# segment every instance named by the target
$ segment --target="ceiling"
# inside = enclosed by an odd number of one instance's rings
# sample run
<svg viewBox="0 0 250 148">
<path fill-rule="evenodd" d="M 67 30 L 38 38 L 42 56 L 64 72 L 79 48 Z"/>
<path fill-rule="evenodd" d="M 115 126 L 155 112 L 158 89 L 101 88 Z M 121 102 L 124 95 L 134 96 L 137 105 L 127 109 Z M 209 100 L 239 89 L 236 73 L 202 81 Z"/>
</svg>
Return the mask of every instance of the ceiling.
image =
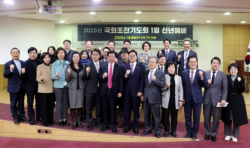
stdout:
<svg viewBox="0 0 250 148">
<path fill-rule="evenodd" d="M 106 24 L 115 23 L 134 23 L 135 18 L 140 21 L 137 23 L 150 24 L 150 23 L 157 24 L 207 24 L 206 20 L 211 20 L 210 24 L 239 24 L 243 21 L 246 21 L 246 24 L 250 24 L 250 0 L 102 0 L 99 2 L 95 2 L 92 0 L 64 0 L 62 8 L 63 12 L 63 15 L 47 14 L 36 14 L 37 2 L 41 2 L 44 0 L 13 0 L 14 4 L 9 5 L 4 3 L 4 0 L 0 0 L 0 16 L 5 17 L 9 17 L 30 19 L 47 20 L 54 21 L 58 24 L 60 20 L 64 20 L 66 24 L 95 24 L 102 23 L 100 24 L 108 23 Z M 97 12 L 94 15 L 88 14 L 92 11 Z M 142 11 L 142 14 L 136 14 L 135 11 Z M 231 15 L 224 15 L 225 12 L 231 12 Z M 176 22 L 170 22 L 170 20 L 176 20 Z"/>
</svg>

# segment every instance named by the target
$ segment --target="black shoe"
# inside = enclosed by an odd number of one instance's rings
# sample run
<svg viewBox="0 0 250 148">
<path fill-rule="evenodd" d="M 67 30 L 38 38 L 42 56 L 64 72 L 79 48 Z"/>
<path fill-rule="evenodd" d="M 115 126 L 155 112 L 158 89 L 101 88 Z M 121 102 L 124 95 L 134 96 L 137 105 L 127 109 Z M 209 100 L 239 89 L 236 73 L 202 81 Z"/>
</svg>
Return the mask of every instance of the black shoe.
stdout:
<svg viewBox="0 0 250 148">
<path fill-rule="evenodd" d="M 205 135 L 204 139 L 207 140 L 211 139 L 210 138 L 210 135 Z"/>
<path fill-rule="evenodd" d="M 59 126 L 61 127 L 65 126 L 64 125 L 63 121 L 59 121 Z"/>
<path fill-rule="evenodd" d="M 110 127 L 107 127 L 103 126 L 100 130 L 101 131 L 105 131 Z"/>
<path fill-rule="evenodd" d="M 163 137 L 168 137 L 169 133 L 170 132 L 165 132 L 163 135 Z"/>
<path fill-rule="evenodd" d="M 14 118 L 14 122 L 15 124 L 19 124 L 20 122 L 18 118 Z"/>
<path fill-rule="evenodd" d="M 117 133 L 117 128 L 115 126 L 113 129 L 112 127 L 112 132 L 115 133 Z"/>
<path fill-rule="evenodd" d="M 34 118 L 31 118 L 29 122 L 30 125 L 34 125 L 35 123 Z"/>
<path fill-rule="evenodd" d="M 141 134 L 144 135 L 152 134 L 152 130 L 148 130 L 150 131 L 145 131 Z"/>
<path fill-rule="evenodd" d="M 101 124 L 95 123 L 95 126 L 99 128 L 102 128 L 102 125 Z"/>
<path fill-rule="evenodd" d="M 191 138 L 192 136 L 192 134 L 191 133 L 187 133 L 185 136 L 185 138 Z"/>
<path fill-rule="evenodd" d="M 134 135 L 135 134 L 139 134 L 139 132 L 138 128 L 133 128 Z"/>
<path fill-rule="evenodd" d="M 24 121 L 29 122 L 29 120 L 24 116 L 23 116 L 19 118 L 20 121 Z"/>
<path fill-rule="evenodd" d="M 158 138 L 162 137 L 161 136 L 160 133 L 155 133 L 155 137 Z"/>
<path fill-rule="evenodd" d="M 192 139 L 195 140 L 197 140 L 197 136 L 196 135 L 192 135 Z"/>
<path fill-rule="evenodd" d="M 92 125 L 90 123 L 87 127 L 88 130 L 93 130 Z"/>
<path fill-rule="evenodd" d="M 127 133 L 130 129 L 130 128 L 125 127 L 123 131 L 123 133 Z"/>
<path fill-rule="evenodd" d="M 211 141 L 216 142 L 217 140 L 216 136 L 211 136 Z"/>
<path fill-rule="evenodd" d="M 41 123 L 42 119 L 40 117 L 36 118 L 37 123 L 39 120 Z"/>
<path fill-rule="evenodd" d="M 178 134 L 177 136 L 176 132 L 172 132 L 170 133 L 173 137 L 178 138 Z"/>
<path fill-rule="evenodd" d="M 64 122 L 63 120 L 63 124 L 66 126 L 69 126 L 70 125 L 67 121 L 66 119 Z"/>
</svg>

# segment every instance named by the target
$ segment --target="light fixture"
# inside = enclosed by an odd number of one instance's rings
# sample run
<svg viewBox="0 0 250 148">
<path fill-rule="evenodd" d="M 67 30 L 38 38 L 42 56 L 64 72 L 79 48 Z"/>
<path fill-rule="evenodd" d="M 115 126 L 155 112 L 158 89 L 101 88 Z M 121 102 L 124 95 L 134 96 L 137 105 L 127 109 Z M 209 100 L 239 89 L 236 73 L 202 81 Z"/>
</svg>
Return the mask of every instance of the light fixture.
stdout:
<svg viewBox="0 0 250 148">
<path fill-rule="evenodd" d="M 246 23 L 246 21 L 241 21 L 241 23 Z"/>
<path fill-rule="evenodd" d="M 205 21 L 208 23 L 209 23 L 213 22 L 210 20 Z"/>
<path fill-rule="evenodd" d="M 139 22 L 139 20 L 134 20 L 134 22 Z"/>
<path fill-rule="evenodd" d="M 190 3 L 195 0 L 181 0 L 181 2 L 188 3 Z"/>
<path fill-rule="evenodd" d="M 93 12 L 90 12 L 91 15 L 92 13 L 92 15 L 97 13 Z"/>
<path fill-rule="evenodd" d="M 232 13 L 228 12 L 225 12 L 224 15 L 230 15 Z"/>
<path fill-rule="evenodd" d="M 7 4 L 13 4 L 15 2 L 12 0 L 4 0 L 4 3 Z"/>
<path fill-rule="evenodd" d="M 95 2 L 100 2 L 102 0 L 92 0 Z"/>
<path fill-rule="evenodd" d="M 172 20 L 169 22 L 176 22 L 176 20 Z"/>
<path fill-rule="evenodd" d="M 65 23 L 65 21 L 63 20 L 61 20 L 60 23 Z"/>
<path fill-rule="evenodd" d="M 143 12 L 139 11 L 134 12 L 137 14 L 141 14 Z"/>
</svg>

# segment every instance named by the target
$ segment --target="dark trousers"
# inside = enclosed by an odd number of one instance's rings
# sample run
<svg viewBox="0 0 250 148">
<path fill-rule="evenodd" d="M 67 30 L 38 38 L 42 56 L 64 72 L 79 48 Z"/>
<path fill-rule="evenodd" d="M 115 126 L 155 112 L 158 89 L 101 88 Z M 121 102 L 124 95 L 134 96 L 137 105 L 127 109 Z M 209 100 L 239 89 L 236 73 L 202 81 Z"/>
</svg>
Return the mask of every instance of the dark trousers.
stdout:
<svg viewBox="0 0 250 148">
<path fill-rule="evenodd" d="M 26 91 L 27 98 L 28 110 L 28 115 L 30 119 L 33 118 L 34 118 L 35 114 L 33 107 L 34 99 L 35 97 L 36 101 L 36 118 L 40 118 L 41 116 L 41 111 L 40 98 L 38 92 L 37 94 L 37 89 L 34 89 L 34 91 Z"/>
<path fill-rule="evenodd" d="M 45 125 L 52 124 L 54 123 L 53 119 L 54 111 L 54 93 L 40 93 L 40 98 L 41 112 L 42 124 Z"/>
<path fill-rule="evenodd" d="M 161 126 L 160 111 L 160 105 L 162 104 L 151 104 L 147 101 L 149 100 L 147 98 L 146 101 L 144 99 L 144 116 L 145 126 L 145 130 L 147 131 L 151 130 L 151 109 L 152 111 L 154 116 L 155 128 L 155 133 L 160 133 L 161 131 Z"/>
<path fill-rule="evenodd" d="M 124 122 L 125 128 L 129 128 L 130 126 L 131 111 L 133 110 L 134 117 L 133 128 L 138 128 L 139 120 L 139 114 L 140 98 L 138 97 L 133 97 L 131 93 L 128 95 L 130 96 L 126 96 L 124 100 Z"/>
<path fill-rule="evenodd" d="M 109 120 L 113 129 L 114 128 L 116 127 L 116 104 L 117 96 L 116 96 L 117 94 L 114 95 L 112 91 L 112 87 L 110 90 L 107 86 L 105 94 L 102 100 L 103 102 L 103 106 L 104 120 L 104 124 L 102 124 L 106 127 L 110 126 L 109 125 Z"/>
<path fill-rule="evenodd" d="M 99 86 L 96 92 L 97 93 L 86 93 L 86 117 L 87 123 L 88 125 L 92 125 L 92 110 L 95 105 L 96 109 L 96 122 L 97 124 L 101 124 L 102 116 L 102 101 L 100 95 L 100 88 Z"/>
<path fill-rule="evenodd" d="M 121 120 L 124 120 L 124 97 L 122 94 L 122 97 L 118 98 L 117 101 L 117 106 L 119 107 L 118 111 L 119 109 L 119 115 Z"/>
<path fill-rule="evenodd" d="M 192 135 L 197 135 L 197 134 L 199 130 L 200 119 L 201 107 L 202 103 L 197 103 L 199 104 L 194 103 L 193 99 L 192 97 L 191 102 L 187 103 L 186 101 L 184 105 L 185 117 L 185 121 L 187 133 L 194 134 Z M 193 127 L 192 124 L 192 111 L 193 113 Z"/>
<path fill-rule="evenodd" d="M 25 94 L 22 89 L 21 86 L 19 92 L 15 93 L 9 93 L 10 97 L 10 108 L 12 115 L 13 118 L 18 118 L 24 116 L 25 116 L 24 105 L 24 94 Z"/>
<path fill-rule="evenodd" d="M 162 123 L 164 127 L 165 132 L 169 132 L 170 128 L 169 120 L 169 116 L 171 113 L 171 132 L 175 132 L 176 131 L 177 123 L 178 110 L 176 109 L 175 98 L 170 98 L 169 103 L 168 109 L 162 107 Z"/>
</svg>

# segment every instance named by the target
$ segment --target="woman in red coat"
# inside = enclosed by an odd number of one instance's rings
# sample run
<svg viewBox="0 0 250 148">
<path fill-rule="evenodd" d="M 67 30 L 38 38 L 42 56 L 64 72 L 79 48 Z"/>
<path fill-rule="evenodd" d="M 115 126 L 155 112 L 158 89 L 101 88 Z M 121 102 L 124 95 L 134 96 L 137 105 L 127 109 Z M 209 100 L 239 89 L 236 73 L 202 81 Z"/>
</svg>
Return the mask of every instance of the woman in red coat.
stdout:
<svg viewBox="0 0 250 148">
<path fill-rule="evenodd" d="M 237 63 L 233 63 L 228 66 L 228 70 L 230 74 L 230 75 L 227 76 L 228 80 L 228 95 L 227 99 L 228 103 L 229 103 L 227 107 L 223 108 L 221 114 L 221 120 L 225 123 L 224 126 L 224 134 L 226 135 L 225 140 L 229 141 L 231 138 L 233 142 L 237 142 L 237 138 L 239 137 L 239 126 L 243 125 L 248 123 L 247 113 L 246 111 L 246 107 L 243 95 L 242 94 L 245 90 L 245 81 L 243 76 L 238 75 L 238 71 L 239 69 Z M 232 121 L 233 123 L 233 130 L 232 127 Z"/>
</svg>

